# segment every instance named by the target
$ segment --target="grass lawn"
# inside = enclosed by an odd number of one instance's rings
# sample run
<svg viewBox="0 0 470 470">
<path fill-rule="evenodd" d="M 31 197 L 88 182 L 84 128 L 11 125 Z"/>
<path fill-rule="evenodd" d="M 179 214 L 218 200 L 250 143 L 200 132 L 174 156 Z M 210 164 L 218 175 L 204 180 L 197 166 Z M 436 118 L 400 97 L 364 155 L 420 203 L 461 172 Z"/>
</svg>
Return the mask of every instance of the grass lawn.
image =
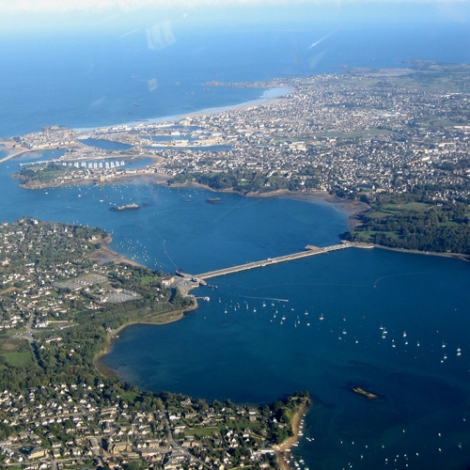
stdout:
<svg viewBox="0 0 470 470">
<path fill-rule="evenodd" d="M 431 207 L 429 204 L 416 202 L 409 202 L 411 203 L 399 204 L 388 204 L 384 205 L 384 209 L 396 212 L 397 211 L 402 211 L 406 210 L 411 211 L 420 211 L 425 210 Z"/>
<path fill-rule="evenodd" d="M 139 394 L 131 391 L 126 391 L 122 393 L 122 397 L 124 401 L 131 402 L 133 402 L 135 399 Z"/>
<path fill-rule="evenodd" d="M 5 337 L 0 338 L 0 354 L 7 354 L 25 352 L 29 353 L 30 349 L 28 344 L 26 340 L 22 339 L 13 338 L 5 336 Z M 13 330 L 9 333 L 17 333 L 17 330 Z"/>
<path fill-rule="evenodd" d="M 31 356 L 30 352 L 17 352 L 13 353 L 8 353 L 3 355 L 8 364 L 8 365 L 16 367 L 26 367 L 30 366 L 34 364 L 34 362 Z"/>
<path fill-rule="evenodd" d="M 218 427 L 196 427 L 194 428 L 186 428 L 185 431 L 185 435 L 190 436 L 197 436 L 199 437 L 204 436 L 211 437 L 209 436 L 214 436 L 215 434 L 219 435 L 220 431 Z"/>
</svg>

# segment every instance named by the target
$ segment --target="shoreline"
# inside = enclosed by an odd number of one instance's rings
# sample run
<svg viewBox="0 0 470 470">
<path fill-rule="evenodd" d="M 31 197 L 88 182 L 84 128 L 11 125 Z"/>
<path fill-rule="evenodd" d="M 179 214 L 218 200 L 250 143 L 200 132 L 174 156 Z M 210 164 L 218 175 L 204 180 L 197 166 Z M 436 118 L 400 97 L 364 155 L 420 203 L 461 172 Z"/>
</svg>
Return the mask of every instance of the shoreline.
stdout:
<svg viewBox="0 0 470 470">
<path fill-rule="evenodd" d="M 99 373 L 108 378 L 119 379 L 115 371 L 105 366 L 99 362 L 102 358 L 111 352 L 113 341 L 119 337 L 119 333 L 130 326 L 142 324 L 143 325 L 163 325 L 172 323 L 183 319 L 185 311 L 172 311 L 159 315 L 162 317 L 169 315 L 170 317 L 160 322 L 142 321 L 132 321 L 122 325 L 108 334 L 108 340 L 107 345 L 104 350 L 97 354 L 93 359 L 93 364 Z"/>
<path fill-rule="evenodd" d="M 463 254 L 459 253 L 441 252 L 432 252 L 399 248 L 388 247 L 383 245 L 373 244 L 372 246 L 375 248 L 404 253 L 407 254 L 412 254 L 432 256 L 436 256 L 446 258 L 455 259 L 466 262 L 470 262 L 470 255 Z"/>
<path fill-rule="evenodd" d="M 123 255 L 109 247 L 112 242 L 112 236 L 108 234 L 108 236 L 102 239 L 99 244 L 100 246 L 95 252 L 89 255 L 89 259 L 96 262 L 100 264 L 104 264 L 108 262 L 119 264 L 122 263 L 126 263 L 133 266 L 140 267 L 148 268 L 141 264 L 134 261 L 130 260 Z"/>
<path fill-rule="evenodd" d="M 206 190 L 215 193 L 226 193 L 237 194 L 244 197 L 275 198 L 283 198 L 329 205 L 335 209 L 348 215 L 348 224 L 350 231 L 361 224 L 358 216 L 370 210 L 370 206 L 363 202 L 356 200 L 342 199 L 325 191 L 317 190 L 297 191 L 281 190 L 266 192 L 252 192 L 242 193 L 233 189 L 215 190 L 206 185 L 195 183 L 187 183 L 168 185 L 170 175 L 154 174 L 147 174 L 118 175 L 108 178 L 104 181 L 79 180 L 66 182 L 53 185 L 46 185 L 29 186 L 19 183 L 20 187 L 27 190 L 42 190 L 50 188 L 87 185 L 91 184 L 102 185 L 146 179 L 151 184 L 164 187 L 175 188 L 183 187 Z M 458 259 L 463 261 L 470 262 L 470 256 L 462 253 L 432 252 L 426 252 L 418 250 L 388 247 L 384 245 L 373 244 L 373 247 L 398 252 Z M 109 254 L 110 261 L 125 262 L 138 266 L 143 266 L 128 259 L 111 249 L 108 244 L 102 251 Z M 19 153 L 31 152 L 34 150 L 27 150 Z"/>
<path fill-rule="evenodd" d="M 185 318 L 186 313 L 196 310 L 199 306 L 196 300 L 193 306 L 189 308 L 181 310 L 175 310 L 147 317 L 142 320 L 136 321 L 131 321 L 122 325 L 108 334 L 107 340 L 107 344 L 104 350 L 97 354 L 93 359 L 93 363 L 97 371 L 105 377 L 120 380 L 115 371 L 100 363 L 100 360 L 105 356 L 111 352 L 113 343 L 118 338 L 120 333 L 127 328 L 134 325 L 149 325 L 160 326 L 177 322 Z"/>
<path fill-rule="evenodd" d="M 281 190 L 260 193 L 258 192 L 252 192 L 242 193 L 233 189 L 215 190 L 206 185 L 195 183 L 176 184 L 168 186 L 169 177 L 165 176 L 148 174 L 140 175 L 132 174 L 134 175 L 119 175 L 100 182 L 88 181 L 82 181 L 62 183 L 55 185 L 42 185 L 34 187 L 29 187 L 19 184 L 23 189 L 30 190 L 38 190 L 61 187 L 87 185 L 92 184 L 103 185 L 135 180 L 147 179 L 152 184 L 159 186 L 173 188 L 186 188 L 202 189 L 216 193 L 226 193 L 237 194 L 244 197 L 275 198 L 283 198 L 322 204 L 328 204 L 335 209 L 348 215 L 348 226 L 351 231 L 361 223 L 358 216 L 366 212 L 370 209 L 369 205 L 363 202 L 355 200 L 343 199 L 320 190 L 297 191 Z M 462 253 L 432 252 L 401 248 L 388 247 L 384 245 L 372 244 L 373 247 L 391 251 L 440 257 L 458 259 L 466 262 L 470 262 L 470 256 Z M 109 251 L 111 261 L 114 259 L 120 259 L 116 262 L 126 262 L 138 266 L 143 266 L 126 258 L 108 247 L 106 247 Z"/>
<path fill-rule="evenodd" d="M 93 127 L 70 127 L 72 131 L 79 133 L 101 130 L 108 130 L 115 127 L 126 126 L 134 127 L 143 124 L 166 124 L 175 123 L 180 120 L 203 115 L 210 115 L 248 108 L 264 104 L 278 101 L 295 90 L 295 88 L 287 86 L 274 85 L 265 87 L 255 85 L 247 88 L 257 88 L 265 91 L 257 98 L 251 99 L 247 101 L 243 101 L 237 104 L 231 104 L 217 107 L 204 108 L 186 113 L 163 116 L 124 122 L 115 124 L 101 125 Z M 17 157 L 25 153 L 49 150 L 53 150 L 49 147 L 29 149 L 22 147 L 15 151 L 13 146 L 18 144 L 12 140 L 12 137 L 0 138 L 0 143 L 4 148 L 0 150 L 10 153 L 0 160 L 0 164 Z M 60 148 L 66 149 L 77 146 L 72 144 Z M 222 86 L 233 87 L 233 84 L 217 85 Z M 29 189 L 45 189 L 43 188 L 26 188 Z M 40 132 L 39 130 L 34 132 Z"/>
<path fill-rule="evenodd" d="M 312 190 L 292 191 L 284 189 L 280 190 L 265 192 L 251 192 L 243 193 L 230 188 L 221 190 L 215 190 L 206 185 L 194 183 L 180 183 L 167 186 L 171 188 L 186 188 L 204 189 L 216 193 L 222 193 L 237 194 L 244 197 L 275 198 L 283 198 L 316 203 L 321 204 L 328 204 L 337 210 L 345 213 L 349 216 L 348 223 L 351 229 L 361 223 L 356 217 L 370 209 L 369 205 L 363 202 L 356 200 L 342 199 L 325 191 L 317 190 Z M 163 186 L 163 180 L 154 184 Z"/>
<path fill-rule="evenodd" d="M 192 307 L 182 310 L 173 310 L 164 313 L 151 315 L 139 321 L 132 321 L 125 323 L 108 334 L 108 340 L 105 349 L 97 354 L 93 359 L 93 363 L 97 371 L 104 376 L 109 378 L 118 379 L 116 372 L 100 363 L 100 359 L 107 355 L 111 351 L 113 341 L 118 338 L 119 333 L 128 327 L 138 324 L 149 325 L 163 325 L 172 323 L 183 319 L 186 313 L 196 310 L 199 306 L 195 298 L 194 303 Z M 117 264 L 124 263 L 134 266 L 148 268 L 145 266 L 131 260 L 109 247 L 112 241 L 112 236 L 109 234 L 100 241 L 100 246 L 89 258 L 93 261 L 103 264 L 108 262 Z"/>
<path fill-rule="evenodd" d="M 273 449 L 278 463 L 282 470 L 293 470 L 293 468 L 290 464 L 287 456 L 291 451 L 293 446 L 299 442 L 301 422 L 308 412 L 309 406 L 305 402 L 295 414 L 292 419 L 291 424 L 293 432 L 293 436 L 290 437 L 280 444 L 273 446 Z"/>
<path fill-rule="evenodd" d="M 215 114 L 235 110 L 243 109 L 247 107 L 256 106 L 280 99 L 293 91 L 295 88 L 284 86 L 271 86 L 265 87 L 257 86 L 253 86 L 249 88 L 258 88 L 264 91 L 260 97 L 234 104 L 216 107 L 205 108 L 180 114 L 176 114 L 158 117 L 149 118 L 102 126 L 77 128 L 72 129 L 77 132 L 88 132 L 97 130 L 101 130 L 113 127 L 128 126 L 136 126 L 140 124 L 157 124 L 174 123 L 185 118 L 210 114 Z M 274 90 L 282 90 L 286 92 L 282 93 L 278 93 L 273 96 L 269 96 Z M 226 87 L 232 87 L 228 83 Z"/>
</svg>

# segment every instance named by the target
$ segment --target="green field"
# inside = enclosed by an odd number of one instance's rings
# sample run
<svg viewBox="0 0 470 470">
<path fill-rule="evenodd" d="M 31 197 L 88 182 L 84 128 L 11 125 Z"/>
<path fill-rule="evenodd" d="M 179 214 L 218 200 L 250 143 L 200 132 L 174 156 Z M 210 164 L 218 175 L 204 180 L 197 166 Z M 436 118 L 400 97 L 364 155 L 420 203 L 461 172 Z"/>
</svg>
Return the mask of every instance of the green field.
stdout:
<svg viewBox="0 0 470 470">
<path fill-rule="evenodd" d="M 17 367 L 27 367 L 34 364 L 34 360 L 32 356 L 29 344 L 24 340 L 18 339 L 14 339 L 10 337 L 4 337 L 0 339 L 0 355 L 5 361 L 7 365 Z"/>
<path fill-rule="evenodd" d="M 8 365 L 15 367 L 27 367 L 33 365 L 34 363 L 30 352 L 16 352 L 14 353 L 8 353 L 3 355 Z"/>
<path fill-rule="evenodd" d="M 127 402 L 134 402 L 135 400 L 139 395 L 138 393 L 131 391 L 126 391 L 122 393 L 122 399 Z"/>
<path fill-rule="evenodd" d="M 409 202 L 411 203 L 393 204 L 387 204 L 383 206 L 384 209 L 390 211 L 395 212 L 408 210 L 409 211 L 418 211 L 425 210 L 433 206 L 430 205 L 425 203 L 413 202 Z"/>
<path fill-rule="evenodd" d="M 221 434 L 219 428 L 215 427 L 199 427 L 197 428 L 186 428 L 185 431 L 185 435 L 188 436 L 198 436 L 196 437 L 206 436 L 208 437 Z"/>
<path fill-rule="evenodd" d="M 153 276 L 143 276 L 140 278 L 140 282 L 143 284 L 147 284 L 155 281 L 155 277 Z"/>
</svg>

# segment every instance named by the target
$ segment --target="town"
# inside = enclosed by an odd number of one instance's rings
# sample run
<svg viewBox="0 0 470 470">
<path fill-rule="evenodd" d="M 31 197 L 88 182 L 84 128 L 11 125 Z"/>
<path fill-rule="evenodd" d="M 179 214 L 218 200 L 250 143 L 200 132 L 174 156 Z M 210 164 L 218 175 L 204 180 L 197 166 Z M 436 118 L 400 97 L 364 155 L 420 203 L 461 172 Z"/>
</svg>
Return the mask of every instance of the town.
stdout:
<svg viewBox="0 0 470 470">
<path fill-rule="evenodd" d="M 470 138 L 468 77 L 470 70 L 468 65 L 440 65 L 419 61 L 413 68 L 378 71 L 361 70 L 341 75 L 322 75 L 296 79 L 280 79 L 248 85 L 265 88 L 286 89 L 288 94 L 264 103 L 211 114 L 194 114 L 173 122 L 135 123 L 79 132 L 57 127 L 15 138 L 15 151 L 66 147 L 67 151 L 58 163 L 74 162 L 76 171 L 62 178 L 58 182 L 95 180 L 102 181 L 125 175 L 156 174 L 173 183 L 203 181 L 215 189 L 233 188 L 241 192 L 312 189 L 335 193 L 343 197 L 362 195 L 373 198 L 374 194 L 411 192 L 417 186 L 429 186 L 430 196 L 435 201 L 468 201 L 469 195 L 467 180 L 470 169 L 468 154 Z M 138 169 L 111 168 L 104 165 L 88 168 L 83 162 L 115 158 L 136 159 L 150 156 L 154 162 Z M 128 145 L 124 150 L 109 150 L 97 149 L 83 143 L 88 138 Z M 232 178 L 236 171 L 240 177 Z"/>
<path fill-rule="evenodd" d="M 470 138 L 470 65 L 447 65 L 417 61 L 397 70 L 353 70 L 348 73 L 244 84 L 211 83 L 206 86 L 250 86 L 284 91 L 277 98 L 220 112 L 203 112 L 164 122 L 138 122 L 79 132 L 59 126 L 46 127 L 40 132 L 3 140 L 10 158 L 26 153 L 60 149 L 63 155 L 53 160 L 24 165 L 16 176 L 25 190 L 76 184 L 96 184 L 143 177 L 164 185 L 202 185 L 218 191 L 229 190 L 251 195 L 286 191 L 304 193 L 319 191 L 342 200 L 359 201 L 370 209 L 360 217 L 360 225 L 343 237 L 349 240 L 424 251 L 470 254 L 469 210 Z M 196 305 L 186 278 L 175 278 L 129 262 L 107 248 L 111 238 L 101 229 L 24 219 L 0 225 L 0 459 L 2 466 L 13 468 L 124 468 L 192 469 L 273 468 L 290 459 L 278 447 L 295 433 L 293 418 L 305 412 L 310 400 L 305 391 L 270 405 L 248 406 L 215 400 L 211 403 L 179 394 L 146 392 L 121 382 L 98 361 L 120 329 L 131 323 L 160 324 L 177 320 Z M 129 204 L 115 210 L 133 209 Z"/>
<path fill-rule="evenodd" d="M 352 230 L 343 236 L 348 241 L 371 243 L 394 248 L 470 255 L 470 193 L 469 178 L 470 172 L 469 65 L 414 61 L 406 68 L 379 70 L 353 69 L 347 73 L 275 80 L 245 84 L 212 82 L 206 86 L 256 87 L 275 91 L 279 97 L 226 110 L 196 113 L 169 121 L 137 122 L 84 131 L 75 131 L 58 126 L 46 127 L 40 132 L 12 138 L 1 143 L 12 152 L 6 159 L 27 152 L 61 148 L 63 155 L 52 160 L 24 166 L 15 176 L 23 188 L 34 189 L 76 184 L 101 184 L 142 177 L 158 185 L 197 185 L 217 191 L 235 191 L 243 195 L 320 194 L 332 200 L 363 204 Z"/>
<path fill-rule="evenodd" d="M 110 371 L 101 370 L 98 359 L 117 332 L 128 324 L 139 322 L 159 324 L 180 319 L 184 311 L 194 307 L 194 298 L 182 296 L 171 288 L 171 277 L 128 263 L 118 257 L 112 262 L 108 259 L 113 253 L 104 246 L 111 239 L 100 229 L 55 223 L 45 223 L 29 217 L 10 224 L 0 225 L 0 435 L 0 460 L 2 467 L 35 469 L 88 468 L 228 469 L 238 467 L 275 468 L 279 457 L 277 446 L 293 435 L 292 420 L 299 413 L 305 413 L 310 399 L 306 391 L 269 405 L 252 406 L 236 405 L 229 400 L 212 402 L 167 392 L 156 394 L 119 382 Z"/>
</svg>

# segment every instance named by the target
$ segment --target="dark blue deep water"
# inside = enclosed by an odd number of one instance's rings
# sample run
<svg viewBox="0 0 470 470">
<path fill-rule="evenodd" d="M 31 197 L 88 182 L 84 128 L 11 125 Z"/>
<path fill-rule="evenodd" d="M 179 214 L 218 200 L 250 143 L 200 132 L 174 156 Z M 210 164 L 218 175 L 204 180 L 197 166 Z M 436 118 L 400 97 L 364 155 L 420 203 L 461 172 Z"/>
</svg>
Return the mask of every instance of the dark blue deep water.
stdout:
<svg viewBox="0 0 470 470">
<path fill-rule="evenodd" d="M 470 343 L 470 265 L 456 260 L 378 250 L 347 250 L 214 279 L 218 289 L 201 288 L 194 294 L 211 298 L 180 322 L 160 327 L 136 326 L 124 330 L 103 362 L 117 371 L 124 380 L 155 391 L 171 390 L 209 399 L 231 399 L 238 402 L 264 403 L 307 387 L 315 403 L 306 419 L 304 435 L 294 453 L 311 469 L 363 468 L 465 469 L 470 463 L 470 392 L 469 369 Z M 41 126 L 56 124 L 84 128 L 167 116 L 259 98 L 263 90 L 205 86 L 207 80 L 248 81 L 347 70 L 342 66 L 395 67 L 408 58 L 470 63 L 469 32 L 463 24 L 410 27 L 400 26 L 325 30 L 216 33 L 205 31 L 196 35 L 175 29 L 176 43 L 159 50 L 149 50 L 139 34 L 123 37 L 12 38 L 1 42 L 0 135 L 7 136 L 40 130 Z M 179 268 L 194 273 L 298 251 L 308 244 L 323 246 L 338 243 L 338 235 L 347 229 L 347 216 L 330 205 L 317 201 L 241 197 L 224 193 L 218 206 L 205 203 L 214 194 L 203 190 L 161 188 L 142 181 L 117 185 L 70 187 L 37 191 L 21 190 L 9 175 L 23 162 L 59 157 L 61 152 L 41 152 L 0 164 L 1 221 L 11 221 L 26 215 L 48 220 L 97 225 L 113 233 L 113 247 L 138 262 L 169 272 Z M 369 402 L 349 389 L 357 385 L 376 392 L 380 399 Z M 138 211 L 112 212 L 108 207 L 134 202 L 146 205 Z M 312 49 L 308 47 L 331 32 L 329 36 Z"/>
</svg>

